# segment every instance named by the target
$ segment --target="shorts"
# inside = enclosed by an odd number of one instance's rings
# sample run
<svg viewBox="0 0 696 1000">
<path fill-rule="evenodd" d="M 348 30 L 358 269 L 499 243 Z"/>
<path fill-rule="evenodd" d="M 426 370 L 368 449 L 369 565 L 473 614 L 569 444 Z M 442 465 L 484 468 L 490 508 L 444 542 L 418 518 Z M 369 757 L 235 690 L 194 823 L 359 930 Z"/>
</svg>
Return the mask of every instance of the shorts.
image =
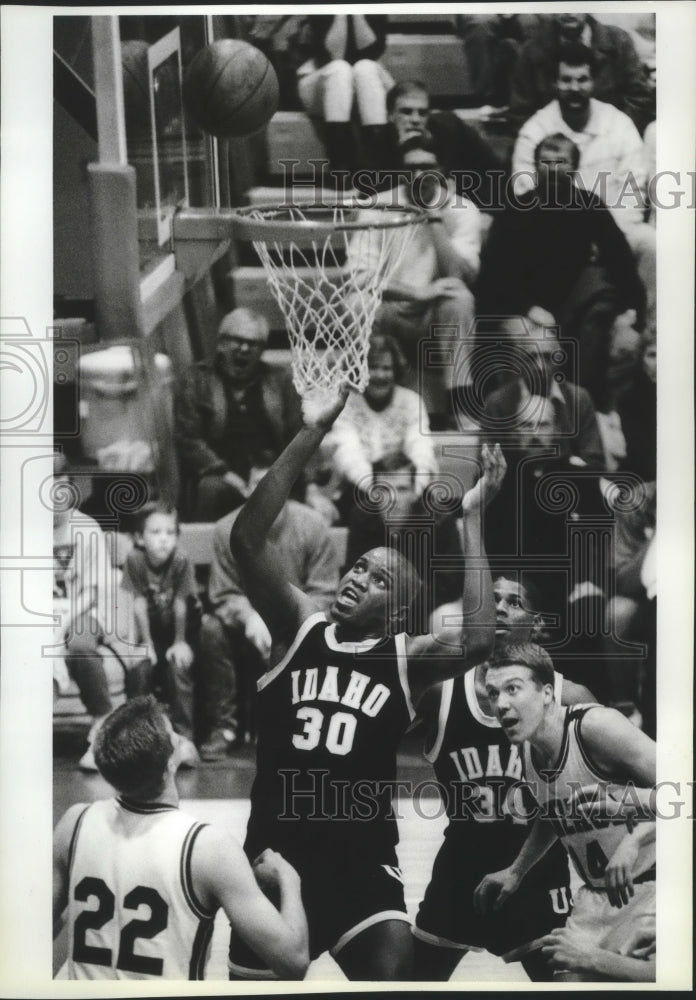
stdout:
<svg viewBox="0 0 696 1000">
<path fill-rule="evenodd" d="M 311 855 L 305 852 L 300 856 L 291 851 L 278 846 L 279 851 L 299 872 L 302 884 L 302 898 L 309 926 L 310 959 L 314 960 L 327 949 L 334 957 L 357 934 L 376 923 L 394 919 L 410 922 L 406 911 L 403 880 L 394 849 L 390 849 L 377 861 L 366 862 L 352 852 L 350 856 L 334 854 L 325 855 L 318 851 Z M 232 935 L 229 956 L 229 970 L 237 977 L 253 979 L 271 979 L 276 977 L 241 940 Z"/>
<path fill-rule="evenodd" d="M 611 906 L 605 891 L 584 885 L 576 893 L 575 906 L 566 926 L 566 930 L 584 944 L 628 957 L 648 960 L 654 957 L 656 949 L 656 881 L 647 881 L 634 885 L 634 896 L 630 898 L 628 904 L 618 908 Z"/>
<path fill-rule="evenodd" d="M 538 946 L 535 940 L 555 928 L 564 926 L 572 907 L 566 851 L 558 844 L 535 866 L 501 908 L 492 914 L 482 915 L 474 911 L 474 891 L 485 874 L 507 867 L 509 851 L 497 853 L 489 848 L 485 851 L 485 864 L 481 859 L 484 852 L 458 837 L 446 838 L 435 859 L 431 879 L 416 917 L 413 933 L 416 938 L 432 945 L 459 950 L 485 950 L 508 961 L 515 961 Z"/>
</svg>

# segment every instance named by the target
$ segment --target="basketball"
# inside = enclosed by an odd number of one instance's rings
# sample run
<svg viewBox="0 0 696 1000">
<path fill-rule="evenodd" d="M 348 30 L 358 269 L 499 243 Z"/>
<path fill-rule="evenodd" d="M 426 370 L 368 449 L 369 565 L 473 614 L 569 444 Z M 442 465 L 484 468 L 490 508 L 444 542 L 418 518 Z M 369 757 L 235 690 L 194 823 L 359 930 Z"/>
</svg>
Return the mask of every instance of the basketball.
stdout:
<svg viewBox="0 0 696 1000">
<path fill-rule="evenodd" d="M 196 54 L 186 72 L 183 87 L 183 96 L 186 109 L 204 131 L 221 138 L 249 135 L 265 125 L 278 108 L 279 88 L 275 71 L 263 52 L 246 42 L 228 38 L 214 42 Z"/>
</svg>

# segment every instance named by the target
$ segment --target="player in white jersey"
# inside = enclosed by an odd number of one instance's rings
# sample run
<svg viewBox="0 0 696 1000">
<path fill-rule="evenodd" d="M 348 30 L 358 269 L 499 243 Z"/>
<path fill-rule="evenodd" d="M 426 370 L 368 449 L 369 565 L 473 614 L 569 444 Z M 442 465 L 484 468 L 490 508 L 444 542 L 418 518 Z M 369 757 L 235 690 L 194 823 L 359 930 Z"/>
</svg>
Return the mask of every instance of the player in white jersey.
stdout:
<svg viewBox="0 0 696 1000">
<path fill-rule="evenodd" d="M 119 794 L 115 798 L 71 806 L 58 823 L 54 835 L 53 890 L 54 939 L 62 928 L 62 914 L 67 910 L 68 938 L 67 972 L 70 979 L 106 980 L 113 979 L 195 980 L 204 978 L 215 914 L 221 906 L 235 931 L 284 979 L 302 979 L 308 965 L 308 934 L 297 872 L 278 853 L 266 849 L 251 866 L 240 846 L 224 828 L 201 823 L 180 810 L 175 780 L 180 741 L 154 697 L 133 698 L 106 718 L 93 745 L 98 770 Z M 279 893 L 279 910 L 274 907 L 261 888 Z"/>
<path fill-rule="evenodd" d="M 485 676 L 488 698 L 511 743 L 523 746 L 525 777 L 540 807 L 538 819 L 515 861 L 508 868 L 485 877 L 476 890 L 477 906 L 485 913 L 500 906 L 516 890 L 522 878 L 558 838 L 563 842 L 583 883 L 575 898 L 575 906 L 565 928 L 542 938 L 542 948 L 562 981 L 655 980 L 655 822 L 647 802 L 656 780 L 656 744 L 616 710 L 597 705 L 562 707 L 554 696 L 554 667 L 546 651 L 531 643 L 508 647 L 493 657 Z"/>
</svg>

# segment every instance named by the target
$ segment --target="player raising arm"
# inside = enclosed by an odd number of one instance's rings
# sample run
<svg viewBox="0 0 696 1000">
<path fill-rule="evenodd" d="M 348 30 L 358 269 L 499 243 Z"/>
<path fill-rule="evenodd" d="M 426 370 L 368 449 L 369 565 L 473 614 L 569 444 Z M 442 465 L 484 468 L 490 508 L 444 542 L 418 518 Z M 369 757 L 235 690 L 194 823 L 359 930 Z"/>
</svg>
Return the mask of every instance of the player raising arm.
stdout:
<svg viewBox="0 0 696 1000">
<path fill-rule="evenodd" d="M 266 622 L 274 642 L 271 668 L 259 678 L 257 770 L 245 849 L 252 858 L 262 843 L 282 852 L 301 873 L 303 898 L 309 921 L 311 958 L 328 948 L 349 980 L 402 980 L 412 978 L 412 944 L 395 846 L 399 837 L 393 811 L 398 743 L 415 716 L 415 705 L 429 685 L 460 673 L 489 654 L 495 637 L 492 585 L 481 541 L 482 508 L 499 487 L 505 468 L 500 448 L 483 450 L 483 475 L 463 499 L 467 562 L 463 578 L 463 613 L 459 623 L 430 636 L 406 636 L 402 625 L 421 584 L 417 570 L 401 552 L 381 546 L 362 555 L 342 579 L 327 617 L 285 579 L 266 537 L 293 484 L 345 403 L 345 392 L 298 433 L 248 499 L 231 531 L 231 545 L 250 601 Z M 232 940 L 230 972 L 236 977 L 267 978 L 256 959 Z"/>
<path fill-rule="evenodd" d="M 180 740 L 153 696 L 134 698 L 107 717 L 95 741 L 95 761 L 101 773 L 119 794 L 115 798 L 69 807 L 54 831 L 53 892 L 54 939 L 62 928 L 61 916 L 67 907 L 68 941 L 67 971 L 69 979 L 204 979 L 216 910 L 221 906 L 235 932 L 262 956 L 277 975 L 285 979 L 302 979 L 308 964 L 307 928 L 297 872 L 276 852 L 266 849 L 251 866 L 238 842 L 222 827 L 200 823 L 180 810 L 175 780 Z M 274 890 L 279 896 L 279 910 L 273 906 L 261 888 Z"/>
<path fill-rule="evenodd" d="M 546 652 L 532 643 L 512 646 L 493 657 L 486 674 L 487 696 L 510 742 L 522 747 L 525 777 L 542 811 L 516 860 L 506 869 L 486 876 L 475 891 L 476 905 L 483 914 L 499 908 L 559 837 L 583 882 L 563 934 L 553 933 L 541 939 L 544 951 L 562 981 L 587 981 L 596 979 L 649 980 L 655 976 L 655 825 L 647 801 L 656 780 L 655 743 L 614 709 L 593 705 L 562 707 L 554 697 L 554 668 Z M 577 954 L 607 952 L 593 972 L 583 966 Z"/>
</svg>

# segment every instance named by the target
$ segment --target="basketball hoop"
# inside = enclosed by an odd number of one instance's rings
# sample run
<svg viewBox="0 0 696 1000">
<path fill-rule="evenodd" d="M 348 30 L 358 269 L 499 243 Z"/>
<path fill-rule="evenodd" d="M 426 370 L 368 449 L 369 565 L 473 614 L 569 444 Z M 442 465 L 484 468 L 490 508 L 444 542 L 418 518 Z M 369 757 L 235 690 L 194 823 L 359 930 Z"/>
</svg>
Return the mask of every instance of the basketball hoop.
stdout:
<svg viewBox="0 0 696 1000">
<path fill-rule="evenodd" d="M 372 204 L 353 199 L 318 205 L 279 204 L 242 207 L 232 210 L 236 238 L 251 241 L 265 269 L 267 280 L 287 324 L 290 341 L 293 382 L 303 401 L 304 418 L 311 419 L 311 412 L 334 399 L 342 383 L 361 393 L 368 383 L 367 346 L 383 290 L 398 265 L 416 224 L 423 222 L 426 214 L 416 208 Z"/>
</svg>

